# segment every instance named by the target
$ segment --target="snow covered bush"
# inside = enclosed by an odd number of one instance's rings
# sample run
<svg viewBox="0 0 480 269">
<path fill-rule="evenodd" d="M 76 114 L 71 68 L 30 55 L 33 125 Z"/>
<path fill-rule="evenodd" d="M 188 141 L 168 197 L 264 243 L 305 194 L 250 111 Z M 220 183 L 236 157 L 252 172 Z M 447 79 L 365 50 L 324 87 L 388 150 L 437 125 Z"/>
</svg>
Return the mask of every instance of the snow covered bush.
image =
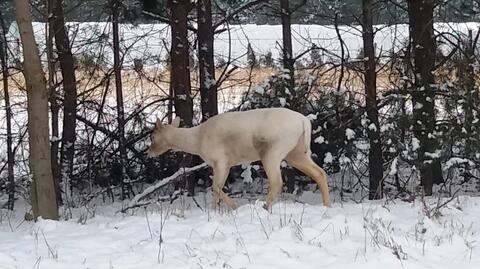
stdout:
<svg viewBox="0 0 480 269">
<path fill-rule="evenodd" d="M 286 107 L 304 114 L 312 121 L 312 142 L 311 147 L 313 160 L 323 167 L 330 174 L 337 173 L 344 169 L 352 169 L 351 160 L 359 158 L 364 160 L 365 148 L 363 140 L 365 136 L 361 126 L 362 109 L 359 102 L 353 100 L 349 97 L 350 93 L 346 91 L 342 92 L 320 89 L 313 85 L 309 79 L 299 79 L 300 83 L 295 85 L 294 91 L 290 91 L 287 82 L 288 74 L 280 74 L 271 77 L 255 88 L 253 92 L 244 97 L 245 103 L 241 106 L 241 110 L 270 107 Z M 297 172 L 292 173 L 287 169 L 283 169 L 285 179 L 288 190 L 293 191 L 297 187 L 306 187 L 311 181 L 306 180 L 304 175 Z M 315 90 L 315 96 L 311 92 Z"/>
</svg>

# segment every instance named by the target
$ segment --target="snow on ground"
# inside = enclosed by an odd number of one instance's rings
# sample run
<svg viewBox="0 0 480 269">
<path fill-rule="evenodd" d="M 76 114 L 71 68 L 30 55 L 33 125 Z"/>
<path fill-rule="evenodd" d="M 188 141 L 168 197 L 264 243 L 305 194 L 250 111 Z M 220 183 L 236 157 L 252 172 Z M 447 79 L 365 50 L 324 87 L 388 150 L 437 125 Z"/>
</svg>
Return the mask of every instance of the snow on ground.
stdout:
<svg viewBox="0 0 480 269">
<path fill-rule="evenodd" d="M 361 204 L 345 203 L 334 203 L 331 208 L 288 201 L 281 201 L 275 204 L 272 215 L 262 209 L 263 202 L 258 201 L 244 204 L 234 211 L 204 211 L 188 204 L 189 197 L 177 200 L 173 205 L 157 205 L 146 211 L 140 208 L 133 214 L 116 213 L 120 205 L 92 207 L 89 214 L 95 211 L 95 216 L 85 219 L 87 210 L 74 210 L 73 217 L 67 221 L 54 221 L 42 220 L 37 223 L 23 222 L 18 208 L 15 215 L 8 215 L 2 210 L 0 220 L 0 269 L 19 268 L 242 268 L 453 268 L 480 268 L 480 251 L 478 247 L 480 226 L 480 198 L 462 196 L 443 208 L 439 217 L 429 218 L 425 216 L 425 206 L 420 202 L 385 201 L 365 202 Z M 433 199 L 426 202 L 429 208 L 438 203 Z"/>
</svg>

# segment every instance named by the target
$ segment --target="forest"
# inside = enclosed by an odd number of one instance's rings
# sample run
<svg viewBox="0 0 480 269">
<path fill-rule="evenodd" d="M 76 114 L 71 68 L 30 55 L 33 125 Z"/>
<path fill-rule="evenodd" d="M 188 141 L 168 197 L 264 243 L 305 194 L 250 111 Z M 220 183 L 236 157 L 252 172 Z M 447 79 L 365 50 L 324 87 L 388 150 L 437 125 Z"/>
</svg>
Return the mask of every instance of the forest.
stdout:
<svg viewBox="0 0 480 269">
<path fill-rule="evenodd" d="M 2 69 L 0 103 L 0 268 L 280 268 L 328 266 L 338 268 L 389 266 L 413 268 L 449 268 L 458 262 L 464 269 L 480 266 L 478 243 L 480 239 L 480 113 L 479 75 L 480 1 L 476 0 L 195 0 L 2 0 L 0 7 L 0 61 Z M 158 137 L 161 129 L 192 130 L 230 113 L 259 111 L 268 108 L 284 108 L 301 113 L 311 127 L 306 144 L 308 159 L 326 172 L 328 191 L 316 180 L 317 173 L 291 163 L 286 156 L 280 166 L 280 193 L 270 208 L 273 177 L 266 158 L 227 169 L 225 186 L 217 184 L 218 164 L 174 147 L 156 157 L 150 153 L 154 143 L 168 143 Z M 293 117 L 262 122 L 257 118 L 250 119 L 251 127 L 280 128 Z M 218 127 L 208 132 L 212 141 L 226 129 Z M 198 141 L 192 137 L 167 137 L 176 141 Z M 238 118 L 227 127 L 236 128 L 243 123 Z M 219 146 L 213 144 L 207 154 L 214 154 Z M 240 207 L 230 209 L 229 201 L 234 201 Z M 281 139 L 290 136 L 286 129 Z M 248 131 L 234 136 L 248 136 Z"/>
</svg>

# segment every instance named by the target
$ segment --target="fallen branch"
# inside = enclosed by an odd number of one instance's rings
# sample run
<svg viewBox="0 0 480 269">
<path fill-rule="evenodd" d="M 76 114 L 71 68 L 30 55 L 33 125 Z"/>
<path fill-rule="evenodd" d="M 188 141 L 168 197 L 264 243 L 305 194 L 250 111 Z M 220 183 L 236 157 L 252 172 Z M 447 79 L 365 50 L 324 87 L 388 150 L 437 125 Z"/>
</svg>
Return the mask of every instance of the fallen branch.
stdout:
<svg viewBox="0 0 480 269">
<path fill-rule="evenodd" d="M 163 179 L 155 184 L 147 188 L 141 193 L 137 194 L 128 204 L 126 208 L 122 209 L 122 212 L 125 212 L 126 210 L 140 206 L 146 205 L 146 203 L 140 201 L 146 198 L 159 189 L 166 185 L 175 180 L 179 177 L 196 171 L 207 167 L 207 163 L 203 163 L 194 167 L 184 168 L 180 169 L 172 175 Z"/>
</svg>

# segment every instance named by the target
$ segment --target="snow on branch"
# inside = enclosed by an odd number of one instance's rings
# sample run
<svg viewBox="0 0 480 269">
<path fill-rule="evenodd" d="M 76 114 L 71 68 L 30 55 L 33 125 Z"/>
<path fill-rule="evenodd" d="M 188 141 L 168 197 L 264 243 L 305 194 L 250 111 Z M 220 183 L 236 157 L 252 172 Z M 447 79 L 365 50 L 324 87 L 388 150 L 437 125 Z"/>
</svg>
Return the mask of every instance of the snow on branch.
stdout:
<svg viewBox="0 0 480 269">
<path fill-rule="evenodd" d="M 226 23 L 230 20 L 236 15 L 245 10 L 260 4 L 264 2 L 266 2 L 266 0 L 253 0 L 255 1 L 248 2 L 230 13 L 225 15 L 225 17 L 213 25 L 213 29 L 216 29 L 222 25 Z"/>
<path fill-rule="evenodd" d="M 141 203 L 141 199 L 142 200 L 146 198 L 159 189 L 183 175 L 189 174 L 193 172 L 207 167 L 207 163 L 203 163 L 194 167 L 182 168 L 180 169 L 172 175 L 163 179 L 151 186 L 147 188 L 141 193 L 137 194 L 128 204 L 129 205 L 121 211 L 125 211 L 129 209 L 148 204 L 149 203 Z"/>
</svg>

